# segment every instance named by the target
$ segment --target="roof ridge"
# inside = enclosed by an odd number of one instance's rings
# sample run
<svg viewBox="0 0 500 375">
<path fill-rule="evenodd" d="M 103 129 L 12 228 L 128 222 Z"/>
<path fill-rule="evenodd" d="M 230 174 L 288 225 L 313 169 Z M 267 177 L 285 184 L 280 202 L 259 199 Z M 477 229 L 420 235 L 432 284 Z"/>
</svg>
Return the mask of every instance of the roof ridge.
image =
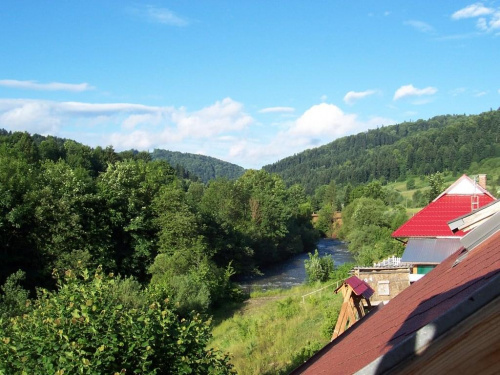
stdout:
<svg viewBox="0 0 500 375">
<path fill-rule="evenodd" d="M 470 196 L 475 194 L 477 193 L 471 194 L 450 194 L 449 192 L 451 191 L 457 186 L 464 180 L 467 180 L 469 183 L 474 184 L 475 188 L 479 190 L 477 194 L 485 194 L 493 198 L 495 198 L 491 193 L 480 185 L 474 180 L 465 174 L 464 174 L 453 183 L 444 191 L 433 200 L 432 202 L 436 201 L 444 195 L 459 195 Z"/>
</svg>

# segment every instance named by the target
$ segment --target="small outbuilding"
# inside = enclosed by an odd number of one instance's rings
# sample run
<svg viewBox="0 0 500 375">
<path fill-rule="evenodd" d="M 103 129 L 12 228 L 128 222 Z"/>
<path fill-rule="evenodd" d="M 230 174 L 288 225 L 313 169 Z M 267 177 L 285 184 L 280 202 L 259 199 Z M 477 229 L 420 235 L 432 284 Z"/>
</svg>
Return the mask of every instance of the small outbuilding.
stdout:
<svg viewBox="0 0 500 375">
<path fill-rule="evenodd" d="M 370 299 L 374 292 L 374 291 L 367 283 L 355 276 L 352 276 L 345 280 L 335 291 L 335 293 L 342 292 L 343 298 L 343 302 L 336 325 L 331 338 L 332 341 L 353 325 L 360 319 L 365 316 L 366 312 L 371 308 Z"/>
</svg>

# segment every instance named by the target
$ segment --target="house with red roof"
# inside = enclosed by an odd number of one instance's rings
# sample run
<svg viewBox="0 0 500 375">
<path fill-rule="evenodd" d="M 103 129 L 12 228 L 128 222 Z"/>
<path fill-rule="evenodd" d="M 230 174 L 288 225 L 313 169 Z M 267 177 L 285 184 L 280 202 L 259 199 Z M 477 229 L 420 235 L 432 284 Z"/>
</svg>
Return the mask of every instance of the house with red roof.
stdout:
<svg viewBox="0 0 500 375">
<path fill-rule="evenodd" d="M 448 257 L 418 282 L 411 285 L 385 305 L 380 305 L 365 316 L 353 326 L 292 372 L 291 375 L 379 374 L 384 373 L 410 374 L 418 373 L 441 374 L 460 373 L 489 374 L 500 373 L 500 363 L 498 355 L 500 351 L 500 211 L 492 213 L 485 219 L 478 215 L 467 216 L 468 223 L 483 221 L 459 240 L 460 248 Z M 454 229 L 457 223 L 450 223 Z"/>
<path fill-rule="evenodd" d="M 400 227 L 392 233 L 392 237 L 399 239 L 405 239 L 406 245 L 401 262 L 411 265 L 410 283 L 416 281 L 453 253 L 460 248 L 460 240 L 465 234 L 462 230 L 452 231 L 448 225 L 448 222 L 469 213 L 494 201 L 494 196 L 486 190 L 486 175 L 478 175 L 478 183 L 464 174 L 447 189 Z"/>
</svg>

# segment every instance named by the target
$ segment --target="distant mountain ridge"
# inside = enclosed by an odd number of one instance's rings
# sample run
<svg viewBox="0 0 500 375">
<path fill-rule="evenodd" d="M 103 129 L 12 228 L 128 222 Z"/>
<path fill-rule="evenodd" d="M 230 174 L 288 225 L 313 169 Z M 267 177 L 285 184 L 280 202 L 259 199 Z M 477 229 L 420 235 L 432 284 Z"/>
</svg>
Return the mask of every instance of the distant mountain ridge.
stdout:
<svg viewBox="0 0 500 375">
<path fill-rule="evenodd" d="M 411 175 L 425 175 L 446 170 L 462 173 L 470 167 L 472 163 L 500 156 L 500 110 L 491 110 L 477 115 L 444 115 L 414 122 L 406 122 L 340 138 L 326 145 L 314 149 L 310 149 L 263 167 L 266 171 L 279 174 L 288 185 L 298 183 L 305 187 L 307 193 L 313 193 L 318 186 L 327 184 L 332 180 L 339 184 L 362 184 L 374 179 L 393 181 Z"/>
<path fill-rule="evenodd" d="M 212 157 L 203 155 L 164 150 L 162 149 L 155 149 L 151 154 L 152 160 L 166 160 L 172 167 L 181 166 L 190 173 L 199 177 L 205 183 L 211 180 L 218 178 L 236 179 L 244 174 L 245 170 L 243 167 Z"/>
</svg>

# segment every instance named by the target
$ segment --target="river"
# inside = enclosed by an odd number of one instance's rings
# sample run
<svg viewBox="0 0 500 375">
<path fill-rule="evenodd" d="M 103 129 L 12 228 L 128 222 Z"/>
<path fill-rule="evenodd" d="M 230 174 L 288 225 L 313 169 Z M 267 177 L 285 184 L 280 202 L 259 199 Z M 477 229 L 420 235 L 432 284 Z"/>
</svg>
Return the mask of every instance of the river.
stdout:
<svg viewBox="0 0 500 375">
<path fill-rule="evenodd" d="M 287 289 L 305 282 L 306 276 L 304 264 L 304 260 L 309 258 L 308 253 L 300 253 L 285 261 L 273 266 L 262 270 L 263 275 L 259 276 L 246 277 L 240 281 L 240 284 L 245 291 L 250 292 L 256 289 L 263 290 L 278 289 L 276 288 Z M 353 262 L 354 260 L 347 249 L 347 245 L 338 240 L 332 239 L 320 239 L 317 245 L 318 252 L 320 256 L 329 255 L 333 256 L 334 265 L 338 266 L 348 262 Z"/>
</svg>

